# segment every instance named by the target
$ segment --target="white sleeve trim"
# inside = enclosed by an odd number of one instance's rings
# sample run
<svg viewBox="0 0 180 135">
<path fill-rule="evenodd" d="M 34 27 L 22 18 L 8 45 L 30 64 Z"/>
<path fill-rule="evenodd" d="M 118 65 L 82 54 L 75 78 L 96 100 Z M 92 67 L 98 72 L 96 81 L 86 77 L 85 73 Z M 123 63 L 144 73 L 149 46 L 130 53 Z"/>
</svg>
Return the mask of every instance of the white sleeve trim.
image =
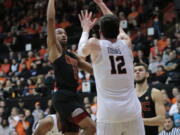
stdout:
<svg viewBox="0 0 180 135">
<path fill-rule="evenodd" d="M 83 32 L 80 39 L 78 46 L 78 52 L 77 50 L 78 54 L 78 55 L 83 56 L 87 55 L 85 54 L 84 54 L 83 50 L 87 42 L 89 37 L 89 33 L 87 32 Z"/>
</svg>

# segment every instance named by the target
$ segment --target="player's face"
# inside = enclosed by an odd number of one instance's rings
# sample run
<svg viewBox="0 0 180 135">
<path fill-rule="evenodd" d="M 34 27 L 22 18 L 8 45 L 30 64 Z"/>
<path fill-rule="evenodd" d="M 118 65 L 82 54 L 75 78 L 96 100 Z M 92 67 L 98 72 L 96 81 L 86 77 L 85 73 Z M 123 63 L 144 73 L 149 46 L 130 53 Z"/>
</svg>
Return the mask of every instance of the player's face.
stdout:
<svg viewBox="0 0 180 135">
<path fill-rule="evenodd" d="M 67 34 L 65 30 L 61 28 L 57 28 L 59 29 L 56 29 L 56 37 L 59 42 L 62 46 L 65 46 L 67 43 Z"/>
<path fill-rule="evenodd" d="M 134 77 L 136 82 L 138 83 L 142 83 L 147 79 L 148 75 L 148 74 L 143 66 L 135 66 L 134 71 Z"/>
</svg>

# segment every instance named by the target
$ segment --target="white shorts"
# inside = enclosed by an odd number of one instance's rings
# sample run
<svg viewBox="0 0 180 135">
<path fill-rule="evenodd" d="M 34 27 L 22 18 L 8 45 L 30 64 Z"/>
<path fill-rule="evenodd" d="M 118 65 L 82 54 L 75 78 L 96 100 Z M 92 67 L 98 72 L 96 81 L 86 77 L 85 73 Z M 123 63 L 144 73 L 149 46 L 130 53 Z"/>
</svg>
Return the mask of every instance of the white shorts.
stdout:
<svg viewBox="0 0 180 135">
<path fill-rule="evenodd" d="M 97 122 L 97 135 L 145 135 L 144 124 L 142 118 L 138 118 L 138 119 L 131 121 L 120 123 L 109 123 Z"/>
</svg>

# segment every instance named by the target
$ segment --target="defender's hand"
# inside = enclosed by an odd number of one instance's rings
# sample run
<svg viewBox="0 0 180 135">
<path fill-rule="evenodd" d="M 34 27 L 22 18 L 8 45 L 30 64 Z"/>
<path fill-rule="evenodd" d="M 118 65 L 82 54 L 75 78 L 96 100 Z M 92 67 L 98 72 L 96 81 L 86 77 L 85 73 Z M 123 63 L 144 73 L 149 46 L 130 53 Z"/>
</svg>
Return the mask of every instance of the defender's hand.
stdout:
<svg viewBox="0 0 180 135">
<path fill-rule="evenodd" d="M 79 16 L 80 23 L 81 21 L 81 26 L 84 32 L 89 32 L 94 25 L 95 25 L 97 18 L 96 18 L 92 20 L 92 12 L 88 13 L 87 9 L 85 12 L 81 11 L 81 14 L 77 15 Z"/>
</svg>

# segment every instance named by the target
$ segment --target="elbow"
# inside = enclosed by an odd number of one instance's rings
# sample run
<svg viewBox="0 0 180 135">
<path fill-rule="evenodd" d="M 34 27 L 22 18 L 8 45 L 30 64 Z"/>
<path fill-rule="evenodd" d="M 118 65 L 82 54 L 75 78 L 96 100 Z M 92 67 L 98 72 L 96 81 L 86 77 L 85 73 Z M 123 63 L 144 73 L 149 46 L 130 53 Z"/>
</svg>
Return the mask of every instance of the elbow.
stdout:
<svg viewBox="0 0 180 135">
<path fill-rule="evenodd" d="M 83 49 L 81 48 L 79 48 L 77 52 L 79 56 L 84 57 L 86 57 L 83 52 Z"/>
</svg>

